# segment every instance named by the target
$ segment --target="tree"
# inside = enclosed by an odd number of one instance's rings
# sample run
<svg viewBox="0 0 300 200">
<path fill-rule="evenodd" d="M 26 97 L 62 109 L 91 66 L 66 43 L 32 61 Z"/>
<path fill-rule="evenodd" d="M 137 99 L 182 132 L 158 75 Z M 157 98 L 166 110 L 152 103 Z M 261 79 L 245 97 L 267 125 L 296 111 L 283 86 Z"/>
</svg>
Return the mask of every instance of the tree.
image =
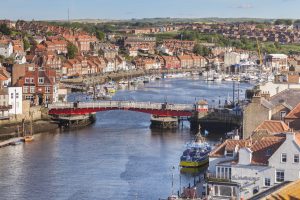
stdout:
<svg viewBox="0 0 300 200">
<path fill-rule="evenodd" d="M 0 63 L 3 63 L 5 59 L 6 58 L 2 55 L 0 55 Z"/>
<path fill-rule="evenodd" d="M 101 41 L 105 39 L 105 33 L 101 31 L 98 31 L 97 29 L 96 34 L 97 39 Z"/>
<path fill-rule="evenodd" d="M 70 42 L 69 42 L 67 46 L 67 51 L 68 51 L 67 55 L 69 59 L 73 59 L 78 52 L 78 50 L 76 46 Z"/>
<path fill-rule="evenodd" d="M 289 19 L 278 19 L 273 23 L 276 25 L 292 25 L 293 23 L 293 21 Z"/>
<path fill-rule="evenodd" d="M 11 35 L 11 31 L 9 27 L 8 28 L 6 24 L 1 24 L 0 27 L 0 32 L 4 35 Z"/>
<path fill-rule="evenodd" d="M 209 56 L 207 55 L 211 54 L 211 50 L 208 48 L 202 45 L 198 44 L 196 44 L 193 50 L 194 53 L 202 56 Z"/>
<path fill-rule="evenodd" d="M 274 45 L 276 49 L 280 49 L 281 47 L 279 43 L 280 42 L 275 42 Z"/>
<path fill-rule="evenodd" d="M 30 44 L 27 38 L 24 38 L 23 41 L 24 49 L 25 51 L 30 48 L 31 45 Z"/>
</svg>

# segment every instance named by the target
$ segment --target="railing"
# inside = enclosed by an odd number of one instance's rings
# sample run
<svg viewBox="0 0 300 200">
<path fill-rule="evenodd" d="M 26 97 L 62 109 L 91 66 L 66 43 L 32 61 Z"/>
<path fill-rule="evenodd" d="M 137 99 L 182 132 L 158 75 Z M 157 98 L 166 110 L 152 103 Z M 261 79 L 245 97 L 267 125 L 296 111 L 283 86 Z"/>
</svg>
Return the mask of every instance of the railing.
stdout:
<svg viewBox="0 0 300 200">
<path fill-rule="evenodd" d="M 143 102 L 122 101 L 101 101 L 97 102 L 81 102 L 75 103 L 77 102 L 65 103 L 57 103 L 49 105 L 48 106 L 49 109 L 58 109 L 79 108 L 110 108 L 129 109 L 145 109 L 166 110 L 187 111 L 192 111 L 195 109 L 193 105 L 185 104 L 167 104 L 163 103 Z"/>
<path fill-rule="evenodd" d="M 208 181 L 217 182 L 231 182 L 230 178 L 221 178 L 215 174 L 213 173 L 206 173 L 206 177 Z"/>
<path fill-rule="evenodd" d="M 0 110 L 2 111 L 6 111 L 12 109 L 12 105 L 8 105 L 6 106 L 0 106 Z"/>
</svg>

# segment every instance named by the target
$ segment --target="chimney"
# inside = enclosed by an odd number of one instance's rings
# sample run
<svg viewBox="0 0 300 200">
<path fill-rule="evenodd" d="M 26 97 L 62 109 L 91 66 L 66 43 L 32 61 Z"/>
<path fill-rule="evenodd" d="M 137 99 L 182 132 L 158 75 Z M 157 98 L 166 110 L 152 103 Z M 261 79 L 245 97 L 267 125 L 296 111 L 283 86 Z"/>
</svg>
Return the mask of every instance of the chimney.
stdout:
<svg viewBox="0 0 300 200">
<path fill-rule="evenodd" d="M 256 95 L 252 97 L 252 103 L 259 103 L 260 105 L 261 101 L 261 95 Z"/>
<path fill-rule="evenodd" d="M 287 132 L 285 133 L 286 135 L 286 140 L 292 142 L 295 140 L 295 133 L 293 132 Z"/>
<path fill-rule="evenodd" d="M 269 101 L 270 99 L 270 95 L 269 90 L 268 92 L 264 92 L 261 94 L 261 98 L 262 97 Z"/>
</svg>

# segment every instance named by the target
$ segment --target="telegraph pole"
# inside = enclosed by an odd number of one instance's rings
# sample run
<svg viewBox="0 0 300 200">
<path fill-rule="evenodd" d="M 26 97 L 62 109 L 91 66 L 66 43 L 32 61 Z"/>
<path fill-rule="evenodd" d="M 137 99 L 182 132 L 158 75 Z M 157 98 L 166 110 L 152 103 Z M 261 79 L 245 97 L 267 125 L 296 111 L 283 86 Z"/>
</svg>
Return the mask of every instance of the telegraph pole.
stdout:
<svg viewBox="0 0 300 200">
<path fill-rule="evenodd" d="M 235 104 L 235 81 L 233 81 L 233 108 Z"/>
</svg>

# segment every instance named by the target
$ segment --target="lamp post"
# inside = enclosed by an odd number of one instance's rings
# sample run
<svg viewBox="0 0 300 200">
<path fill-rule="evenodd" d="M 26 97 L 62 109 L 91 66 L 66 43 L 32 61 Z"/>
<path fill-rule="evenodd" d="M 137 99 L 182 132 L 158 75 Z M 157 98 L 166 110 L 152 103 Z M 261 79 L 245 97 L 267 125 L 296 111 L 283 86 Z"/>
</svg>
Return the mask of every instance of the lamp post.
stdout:
<svg viewBox="0 0 300 200">
<path fill-rule="evenodd" d="M 14 104 L 15 116 L 15 120 L 17 118 L 16 111 L 16 88 L 14 91 Z"/>
<path fill-rule="evenodd" d="M 173 166 L 171 170 L 172 170 L 172 193 L 171 193 L 173 196 L 174 192 L 174 174 L 175 166 Z"/>
</svg>

